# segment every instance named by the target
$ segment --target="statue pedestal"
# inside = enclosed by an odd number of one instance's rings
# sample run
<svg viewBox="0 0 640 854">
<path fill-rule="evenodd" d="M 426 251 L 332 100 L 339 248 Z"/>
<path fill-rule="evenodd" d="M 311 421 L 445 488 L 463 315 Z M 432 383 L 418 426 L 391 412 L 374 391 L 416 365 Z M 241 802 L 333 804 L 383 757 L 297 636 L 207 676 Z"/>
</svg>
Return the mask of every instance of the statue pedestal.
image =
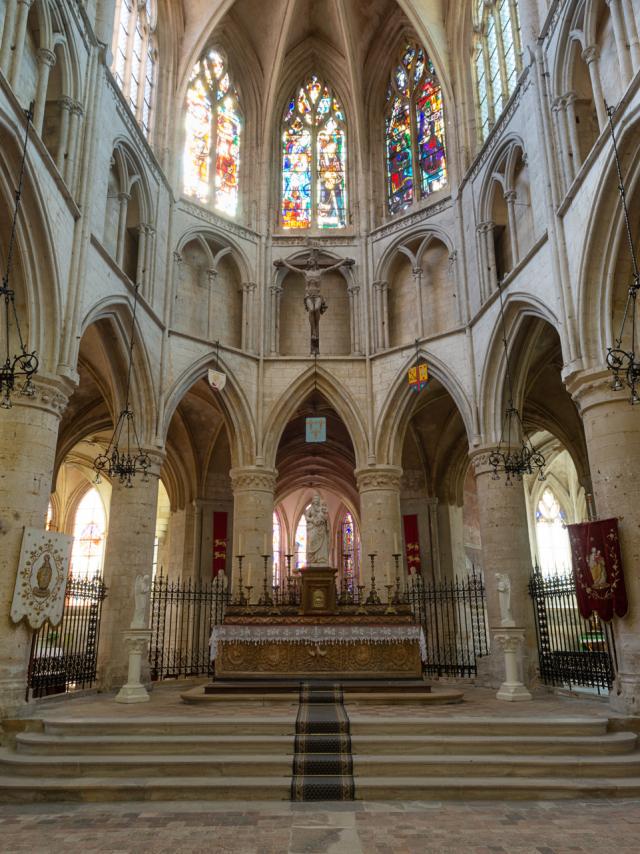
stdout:
<svg viewBox="0 0 640 854">
<path fill-rule="evenodd" d="M 518 662 L 518 652 L 525 639 L 524 629 L 503 624 L 494 635 L 495 641 L 503 647 L 505 660 L 505 680 L 500 687 L 496 695 L 497 699 L 514 702 L 531 700 L 532 696 L 523 683 L 519 681 Z"/>
<path fill-rule="evenodd" d="M 337 569 L 327 566 L 311 566 L 303 568 L 301 575 L 302 583 L 300 614 L 307 616 L 330 615 L 336 613 L 336 596 L 335 577 Z"/>
<path fill-rule="evenodd" d="M 129 652 L 128 675 L 127 682 L 120 690 L 115 699 L 118 703 L 133 703 L 148 702 L 150 697 L 147 691 L 140 681 L 142 658 L 147 652 L 147 645 L 151 637 L 151 629 L 131 629 L 123 633 L 123 638 Z"/>
</svg>

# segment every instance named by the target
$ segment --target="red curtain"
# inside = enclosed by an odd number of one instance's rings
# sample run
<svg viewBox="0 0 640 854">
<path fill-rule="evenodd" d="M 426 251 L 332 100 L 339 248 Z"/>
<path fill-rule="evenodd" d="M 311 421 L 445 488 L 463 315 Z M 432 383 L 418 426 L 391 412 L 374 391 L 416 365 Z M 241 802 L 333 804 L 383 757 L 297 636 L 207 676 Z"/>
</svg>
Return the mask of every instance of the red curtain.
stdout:
<svg viewBox="0 0 640 854">
<path fill-rule="evenodd" d="M 227 512 L 222 511 L 213 513 L 213 548 L 212 577 L 215 578 L 220 571 L 226 570 L 227 548 Z"/>
<path fill-rule="evenodd" d="M 418 516 L 415 514 L 403 516 L 403 524 L 406 548 L 406 557 L 408 570 L 408 574 L 421 573 L 420 545 L 418 525 Z"/>
<path fill-rule="evenodd" d="M 628 606 L 619 544 L 617 518 L 567 525 L 571 546 L 573 570 L 579 610 L 583 618 L 587 619 L 595 612 L 603 621 L 609 621 L 615 615 L 622 618 L 627 612 Z"/>
</svg>

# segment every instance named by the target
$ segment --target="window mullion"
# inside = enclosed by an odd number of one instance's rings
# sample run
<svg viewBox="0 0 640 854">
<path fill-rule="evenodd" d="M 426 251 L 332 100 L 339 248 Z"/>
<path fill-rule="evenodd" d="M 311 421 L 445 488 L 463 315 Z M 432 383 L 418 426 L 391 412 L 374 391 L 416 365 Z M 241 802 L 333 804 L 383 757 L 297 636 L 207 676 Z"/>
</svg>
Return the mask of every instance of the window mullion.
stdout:
<svg viewBox="0 0 640 854">
<path fill-rule="evenodd" d="M 311 134 L 311 145 L 312 149 L 311 154 L 311 215 L 310 228 L 317 228 L 317 202 L 316 198 L 317 184 L 317 170 L 318 166 L 317 155 L 317 129 L 314 118 Z"/>
<path fill-rule="evenodd" d="M 123 77 L 123 93 L 129 105 L 130 103 L 131 81 L 131 70 L 135 35 L 137 24 L 137 17 L 138 13 L 137 6 L 134 2 L 129 21 L 129 29 L 126 54 L 125 65 Z"/>
<path fill-rule="evenodd" d="M 415 89 L 410 95 L 409 100 L 410 126 L 411 142 L 412 166 L 414 191 L 413 196 L 413 204 L 422 198 L 422 177 L 420 164 L 418 154 L 418 134 L 416 116 Z"/>
<path fill-rule="evenodd" d="M 502 92 L 501 104 L 503 110 L 509 98 L 509 90 L 506 66 L 506 57 L 503 36 L 502 21 L 497 7 L 494 3 L 493 12 L 496 29 L 496 35 L 500 75 Z"/>
<path fill-rule="evenodd" d="M 495 123 L 495 106 L 493 82 L 490 63 L 487 30 L 485 25 L 486 19 L 483 23 L 481 37 L 481 42 L 487 93 L 488 116 L 489 130 Z"/>
<path fill-rule="evenodd" d="M 208 91 L 213 102 L 212 106 L 211 115 L 209 162 L 209 184 L 210 200 L 215 208 L 216 200 L 215 194 L 216 192 L 215 170 L 217 159 L 217 129 L 218 125 L 217 118 L 218 104 L 217 93 L 209 87 Z"/>
</svg>

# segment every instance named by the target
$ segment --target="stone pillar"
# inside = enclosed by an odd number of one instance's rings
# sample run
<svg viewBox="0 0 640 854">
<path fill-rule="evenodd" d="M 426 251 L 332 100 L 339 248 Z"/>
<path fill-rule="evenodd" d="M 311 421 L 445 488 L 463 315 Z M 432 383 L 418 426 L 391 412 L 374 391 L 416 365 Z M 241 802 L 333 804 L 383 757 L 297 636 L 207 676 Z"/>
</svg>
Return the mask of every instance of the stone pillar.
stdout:
<svg viewBox="0 0 640 854">
<path fill-rule="evenodd" d="M 10 617 L 10 612 L 24 527 L 44 528 L 50 494 L 60 417 L 66 407 L 70 388 L 60 382 L 46 381 L 35 377 L 36 395 L 31 399 L 14 394 L 12 409 L 0 411 L 0 718 L 13 715 L 23 706 L 27 683 L 27 673 L 32 632 L 24 623 L 14 624 Z"/>
<path fill-rule="evenodd" d="M 373 283 L 374 297 L 374 336 L 374 348 L 376 352 L 387 349 L 389 345 L 388 322 L 388 282 L 380 280 Z"/>
<path fill-rule="evenodd" d="M 569 133 L 567 125 L 567 116 L 565 110 L 565 103 L 563 98 L 558 98 L 553 103 L 552 110 L 555 120 L 559 138 L 561 158 L 561 163 L 564 181 L 564 187 L 566 192 L 573 181 L 574 173 L 571 162 L 570 150 Z"/>
<path fill-rule="evenodd" d="M 277 355 L 279 351 L 279 332 L 280 310 L 280 305 L 282 290 L 282 286 L 277 284 L 270 287 L 270 322 L 269 331 L 270 335 L 269 348 L 270 355 Z"/>
<path fill-rule="evenodd" d="M 634 71 L 640 67 L 640 43 L 638 31 L 634 14 L 633 5 L 634 0 L 622 0 L 623 12 L 625 18 L 631 58 Z"/>
<path fill-rule="evenodd" d="M 414 278 L 416 297 L 416 337 L 420 339 L 424 338 L 424 320 L 422 298 L 422 278 L 423 272 L 422 268 L 416 267 L 412 271 Z"/>
<path fill-rule="evenodd" d="M 5 8 L 5 13 L 2 36 L 2 40 L 0 44 L 0 70 L 6 77 L 8 74 L 15 26 L 18 5 L 17 0 L 7 0 Z"/>
<path fill-rule="evenodd" d="M 9 77 L 9 81 L 13 88 L 15 88 L 20 71 L 25 43 L 28 18 L 29 12 L 34 0 L 18 0 L 17 20 L 13 42 L 14 53 Z"/>
<path fill-rule="evenodd" d="M 75 182 L 75 175 L 78 146 L 79 148 L 80 127 L 83 110 L 82 105 L 78 102 L 73 102 L 71 112 L 66 152 L 66 163 L 64 169 L 64 177 L 68 187 L 73 190 Z"/>
<path fill-rule="evenodd" d="M 609 7 L 612 21 L 621 76 L 625 88 L 627 87 L 632 75 L 631 64 L 624 17 L 621 0 L 605 0 Z"/>
<path fill-rule="evenodd" d="M 243 298 L 242 303 L 242 341 L 241 345 L 242 349 L 249 352 L 253 352 L 255 348 L 254 337 L 254 297 L 257 286 L 255 282 L 245 282 L 242 287 Z"/>
<path fill-rule="evenodd" d="M 55 155 L 56 166 L 61 175 L 65 178 L 65 161 L 67 157 L 69 138 L 71 114 L 74 103 L 70 98 L 63 96 L 59 99 L 60 115 L 60 127 L 57 148 Z"/>
<path fill-rule="evenodd" d="M 629 607 L 627 617 L 613 620 L 618 662 L 618 676 L 609 700 L 613 708 L 627 714 L 640 716 L 640 411 L 629 404 L 629 396 L 624 392 L 612 392 L 610 388 L 611 378 L 608 372 L 602 371 L 570 377 L 567 386 L 580 410 L 583 420 L 596 509 L 598 518 L 618 517 L 620 543 Z"/>
<path fill-rule="evenodd" d="M 277 474 L 276 470 L 255 466 L 246 466 L 232 469 L 230 473 L 234 500 L 233 531 L 233 555 L 244 554 L 243 579 L 245 585 L 253 584 L 252 601 L 256 603 L 262 588 L 263 576 L 263 562 L 261 557 L 266 539 L 269 554 L 272 548 L 273 526 L 274 494 Z"/>
<path fill-rule="evenodd" d="M 136 279 L 135 284 L 139 285 L 144 294 L 144 287 L 146 264 L 146 246 L 148 231 L 148 226 L 144 223 L 139 224 L 137 229 L 138 233 L 138 252 L 136 268 Z"/>
<path fill-rule="evenodd" d="M 502 473 L 497 481 L 493 477 L 493 471 L 486 459 L 489 449 L 484 449 L 473 453 L 472 462 L 475 473 L 488 614 L 490 629 L 498 629 L 501 620 L 495 573 L 502 573 L 509 576 L 511 583 L 511 605 L 516 626 L 524 630 L 525 638 L 522 647 L 522 682 L 529 687 L 535 680 L 538 661 L 534 614 L 528 591 L 528 584 L 532 569 L 524 489 L 523 483 L 515 481 L 510 486 L 506 485 L 505 477 Z M 483 664 L 484 677 L 492 687 L 498 687 L 503 682 L 503 655 L 493 653 Z"/>
<path fill-rule="evenodd" d="M 600 132 L 604 129 L 607 123 L 607 117 L 601 83 L 599 69 L 600 50 L 598 46 L 590 46 L 583 50 L 582 55 L 583 60 L 587 63 L 589 72 L 593 95 L 598 121 Z"/>
<path fill-rule="evenodd" d="M 128 203 L 132 197 L 126 192 L 122 192 L 118 194 L 119 208 L 118 228 L 116 252 L 116 261 L 119 266 L 122 267 L 124 259 L 125 238 Z"/>
<path fill-rule="evenodd" d="M 484 299 L 487 299 L 495 289 L 497 284 L 497 272 L 495 256 L 495 249 L 493 237 L 494 223 L 489 221 L 478 224 L 477 231 L 479 236 L 481 275 L 484 282 Z"/>
<path fill-rule="evenodd" d="M 582 164 L 579 141 L 578 137 L 575 107 L 577 96 L 575 92 L 570 92 L 565 96 L 564 101 L 566 109 L 566 119 L 568 127 L 571 152 L 570 156 L 572 172 L 574 176 L 578 173 Z"/>
<path fill-rule="evenodd" d="M 116 480 L 112 482 L 112 488 L 103 575 L 107 590 L 107 597 L 104 601 L 101 622 L 98 656 L 98 679 L 101 690 L 111 690 L 124 684 L 128 674 L 128 652 L 124 639 L 124 633 L 129 630 L 134 610 L 133 594 L 136 576 L 152 573 L 161 456 L 155 451 L 147 450 L 152 462 L 148 483 L 142 482 L 142 475 L 137 475 L 130 489 Z"/>
<path fill-rule="evenodd" d="M 56 64 L 56 56 L 54 52 L 45 48 L 37 50 L 38 75 L 36 88 L 34 112 L 33 125 L 37 133 L 41 136 L 42 132 L 48 85 L 51 68 Z"/>
<path fill-rule="evenodd" d="M 376 584 L 380 593 L 387 580 L 384 576 L 384 567 L 388 564 L 393 567 L 394 536 L 401 547 L 402 540 L 400 500 L 400 485 L 402 470 L 399 466 L 378 465 L 359 469 L 355 472 L 360 496 L 361 518 L 361 582 L 368 586 L 370 578 L 370 566 L 369 553 L 376 553 Z"/>
<path fill-rule="evenodd" d="M 512 262 L 514 268 L 520 259 L 517 229 L 517 221 L 515 209 L 517 194 L 517 190 L 510 190 L 504 193 L 504 197 L 507 204 L 507 208 L 509 229 L 510 243 L 512 255 Z"/>
<path fill-rule="evenodd" d="M 351 343 L 351 355 L 357 355 L 361 353 L 360 336 L 359 296 L 360 288 L 358 285 L 348 286 L 350 321 Z"/>
</svg>

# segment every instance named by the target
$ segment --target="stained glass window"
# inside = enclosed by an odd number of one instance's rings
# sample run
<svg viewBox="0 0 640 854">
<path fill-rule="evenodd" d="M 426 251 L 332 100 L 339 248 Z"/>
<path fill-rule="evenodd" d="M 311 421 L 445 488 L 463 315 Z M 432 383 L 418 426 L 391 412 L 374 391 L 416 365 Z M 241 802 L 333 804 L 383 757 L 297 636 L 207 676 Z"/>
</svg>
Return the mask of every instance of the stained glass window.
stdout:
<svg viewBox="0 0 640 854">
<path fill-rule="evenodd" d="M 306 565 L 307 553 L 307 526 L 305 513 L 310 508 L 310 503 L 301 515 L 295 534 L 295 568 L 298 569 Z"/>
<path fill-rule="evenodd" d="M 536 537 L 537 541 L 539 566 L 544 575 L 548 575 L 565 570 L 571 566 L 571 557 L 569 537 L 565 526 L 566 516 L 551 488 L 546 488 L 539 501 L 536 510 Z"/>
<path fill-rule="evenodd" d="M 346 132 L 344 112 L 331 89 L 317 75 L 311 75 L 289 102 L 283 119 L 282 140 L 281 226 L 288 229 L 305 229 L 314 226 L 325 229 L 346 227 Z"/>
<path fill-rule="evenodd" d="M 273 585 L 279 585 L 281 577 L 281 570 L 283 559 L 281 541 L 281 524 L 278 514 L 274 510 L 273 517 L 273 534 L 272 541 L 273 563 Z"/>
<path fill-rule="evenodd" d="M 520 46 L 520 27 L 517 0 L 476 0 L 474 62 L 479 129 L 481 141 L 485 140 L 489 132 L 499 117 L 516 86 L 518 75 L 522 69 Z"/>
<path fill-rule="evenodd" d="M 349 591 L 353 593 L 358 583 L 359 567 L 359 539 L 357 535 L 356 527 L 352 516 L 348 511 L 344 516 L 341 528 L 341 577 L 343 583 Z"/>
<path fill-rule="evenodd" d="M 104 556 L 106 521 L 106 516 L 102 500 L 97 490 L 92 487 L 87 492 L 78 505 L 75 516 L 73 534 L 74 538 L 71 555 L 70 570 L 75 577 L 90 578 L 101 574 Z"/>
<path fill-rule="evenodd" d="M 442 91 L 433 65 L 423 48 L 414 42 L 408 42 L 391 74 L 386 97 L 385 147 L 386 152 L 388 212 L 393 213 L 406 209 L 414 201 L 444 187 L 447 181 Z"/>
<path fill-rule="evenodd" d="M 112 70 L 117 83 L 146 136 L 150 133 L 156 71 L 155 18 L 155 4 L 151 0 L 141 3 L 136 0 L 119 0 L 116 6 L 116 17 L 114 29 L 113 61 Z"/>
<path fill-rule="evenodd" d="M 206 203 L 212 197 L 215 208 L 231 216 L 235 216 L 238 206 L 239 186 L 240 144 L 242 121 L 238 93 L 232 84 L 225 57 L 218 50 L 210 49 L 193 68 L 187 93 L 185 125 L 186 133 L 184 164 L 184 193 Z"/>
</svg>

